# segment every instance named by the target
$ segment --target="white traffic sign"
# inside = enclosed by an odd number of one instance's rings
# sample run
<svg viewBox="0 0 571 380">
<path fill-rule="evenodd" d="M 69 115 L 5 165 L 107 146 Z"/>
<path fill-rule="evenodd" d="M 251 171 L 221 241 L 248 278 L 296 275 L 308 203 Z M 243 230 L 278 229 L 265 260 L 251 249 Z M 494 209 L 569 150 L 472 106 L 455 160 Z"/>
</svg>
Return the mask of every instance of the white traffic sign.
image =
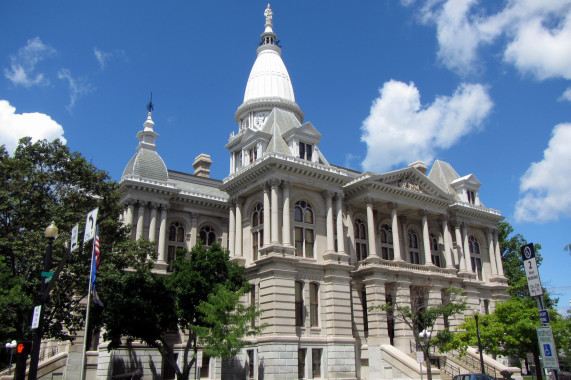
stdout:
<svg viewBox="0 0 571 380">
<path fill-rule="evenodd" d="M 530 294 L 531 297 L 540 296 L 543 294 L 537 263 L 534 250 L 533 243 L 531 243 L 521 247 L 521 252 Z"/>
<path fill-rule="evenodd" d="M 85 244 L 95 236 L 95 232 L 97 221 L 98 208 L 95 208 L 95 209 L 91 211 L 87 214 L 86 221 L 84 237 L 83 243 Z"/>
<path fill-rule="evenodd" d="M 559 365 L 556 348 L 553 336 L 551 327 L 547 326 L 537 327 L 538 342 L 539 346 L 541 355 L 543 359 L 543 364 L 544 368 L 549 369 L 559 370 Z"/>
<path fill-rule="evenodd" d="M 37 329 L 39 326 L 40 317 L 41 313 L 41 305 L 37 305 L 39 306 L 35 306 L 34 311 L 31 328 L 33 329 Z"/>
<path fill-rule="evenodd" d="M 78 224 L 77 224 L 72 228 L 71 235 L 70 248 L 70 252 L 74 252 L 79 248 L 78 239 L 79 230 L 78 229 Z"/>
<path fill-rule="evenodd" d="M 417 363 L 421 363 L 420 364 L 424 363 L 424 352 L 420 351 L 416 351 L 416 355 Z"/>
<path fill-rule="evenodd" d="M 196 364 L 198 368 L 202 368 L 203 357 L 203 353 L 202 351 L 198 351 L 197 353 L 197 357 Z"/>
</svg>

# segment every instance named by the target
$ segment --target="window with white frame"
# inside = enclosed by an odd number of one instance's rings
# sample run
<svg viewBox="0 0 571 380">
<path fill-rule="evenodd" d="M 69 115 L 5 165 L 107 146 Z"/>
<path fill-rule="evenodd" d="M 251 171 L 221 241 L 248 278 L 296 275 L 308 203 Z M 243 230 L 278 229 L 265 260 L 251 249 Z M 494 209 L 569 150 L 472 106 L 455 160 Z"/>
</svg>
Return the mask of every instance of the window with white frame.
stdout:
<svg viewBox="0 0 571 380">
<path fill-rule="evenodd" d="M 307 376 L 305 376 L 305 372 L 306 364 L 305 366 L 307 349 L 305 348 L 301 348 L 299 349 L 298 350 L 298 379 L 303 379 Z"/>
<path fill-rule="evenodd" d="M 322 349 L 313 348 L 312 351 L 312 378 L 321 378 L 321 365 Z"/>
<path fill-rule="evenodd" d="M 169 229 L 168 241 L 167 256 L 167 271 L 172 273 L 174 262 L 176 258 L 176 253 L 177 249 L 186 249 L 185 240 L 185 228 L 183 224 L 179 221 L 175 221 L 170 224 Z"/>
<path fill-rule="evenodd" d="M 295 281 L 295 318 L 296 326 L 304 326 L 303 310 L 304 306 L 303 297 L 303 283 L 299 281 Z"/>
<path fill-rule="evenodd" d="M 199 237 L 202 241 L 203 243 L 206 247 L 210 247 L 215 241 L 216 243 L 216 233 L 213 227 L 209 225 L 205 225 L 200 229 L 199 233 Z"/>
<path fill-rule="evenodd" d="M 469 244 L 469 250 L 471 258 L 471 262 L 472 270 L 476 274 L 478 279 L 483 281 L 482 272 L 482 264 L 480 250 L 480 246 L 479 242 L 476 237 L 470 235 L 468 240 Z"/>
<path fill-rule="evenodd" d="M 420 264 L 419 245 L 418 236 L 415 230 L 409 229 L 408 232 L 408 236 L 409 258 L 409 262 L 412 263 L 416 264 Z"/>
<path fill-rule="evenodd" d="M 386 224 L 382 224 L 380 229 L 381 247 L 381 258 L 387 260 L 394 260 L 394 253 L 393 242 L 392 227 Z"/>
<path fill-rule="evenodd" d="M 439 236 L 434 233 L 430 233 L 429 237 L 431 253 L 432 264 L 433 264 L 438 267 L 442 267 L 442 262 L 439 241 Z"/>
<path fill-rule="evenodd" d="M 310 326 L 314 327 L 319 325 L 319 287 L 317 283 L 309 283 L 310 297 Z"/>
<path fill-rule="evenodd" d="M 368 253 L 367 248 L 367 230 L 365 222 L 361 219 L 356 219 L 354 223 L 355 247 L 356 257 L 358 261 L 364 260 L 367 256 Z"/>
<path fill-rule="evenodd" d="M 466 190 L 468 203 L 472 204 L 476 204 L 476 193 L 474 191 L 470 190 Z"/>
<path fill-rule="evenodd" d="M 312 258 L 314 257 L 314 213 L 312 207 L 308 202 L 302 200 L 295 203 L 294 214 L 294 233 L 296 256 Z"/>
<path fill-rule="evenodd" d="M 251 235 L 252 233 L 252 257 L 253 261 L 257 260 L 259 256 L 259 250 L 263 245 L 263 235 L 264 231 L 263 227 L 264 223 L 264 212 L 262 203 L 258 203 L 254 208 L 252 214 Z"/>
<path fill-rule="evenodd" d="M 312 161 L 313 150 L 313 146 L 314 145 L 301 142 L 299 144 L 299 158 L 309 161 Z"/>
<path fill-rule="evenodd" d="M 249 162 L 250 164 L 254 162 L 258 157 L 257 156 L 257 147 L 255 146 L 251 148 L 248 151 Z"/>
</svg>

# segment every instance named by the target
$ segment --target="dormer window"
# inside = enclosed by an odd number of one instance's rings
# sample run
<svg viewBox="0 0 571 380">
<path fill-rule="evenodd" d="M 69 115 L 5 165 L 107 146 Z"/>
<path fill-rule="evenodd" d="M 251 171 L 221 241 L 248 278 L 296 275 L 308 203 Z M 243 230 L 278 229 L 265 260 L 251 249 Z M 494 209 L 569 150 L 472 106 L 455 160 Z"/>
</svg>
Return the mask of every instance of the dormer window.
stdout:
<svg viewBox="0 0 571 380">
<path fill-rule="evenodd" d="M 313 146 L 314 145 L 301 142 L 299 144 L 299 158 L 309 161 L 312 161 Z"/>
<path fill-rule="evenodd" d="M 469 204 L 476 204 L 476 201 L 475 192 L 470 190 L 467 190 L 467 199 Z"/>
<path fill-rule="evenodd" d="M 254 162 L 257 158 L 257 151 L 256 147 L 249 149 L 248 154 L 249 158 L 249 162 L 250 164 Z"/>
</svg>

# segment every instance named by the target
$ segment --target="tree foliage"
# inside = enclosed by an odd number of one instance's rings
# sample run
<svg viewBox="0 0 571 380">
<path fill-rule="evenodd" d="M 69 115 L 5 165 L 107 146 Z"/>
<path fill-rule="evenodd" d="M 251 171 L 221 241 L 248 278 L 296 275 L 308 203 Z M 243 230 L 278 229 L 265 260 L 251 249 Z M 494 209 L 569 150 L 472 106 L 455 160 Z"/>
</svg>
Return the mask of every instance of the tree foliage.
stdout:
<svg viewBox="0 0 571 380">
<path fill-rule="evenodd" d="M 102 311 L 102 320 L 106 330 L 105 339 L 110 341 L 109 349 L 120 347 L 123 342 L 141 341 L 157 349 L 165 359 L 175 370 L 178 379 L 188 379 L 200 346 L 208 356 L 227 358 L 237 353 L 239 349 L 246 345 L 245 336 L 259 332 L 261 328 L 252 325 L 251 321 L 259 314 L 254 305 L 246 306 L 240 304 L 240 298 L 250 290 L 250 286 L 243 275 L 243 267 L 229 260 L 229 253 L 216 243 L 208 249 L 200 242 L 189 253 L 179 249 L 171 275 L 161 275 L 151 272 L 149 268 L 143 266 L 129 276 L 127 283 L 120 283 L 124 280 L 119 276 L 102 279 L 105 288 L 114 289 L 113 293 L 118 295 L 107 299 L 106 306 Z M 177 364 L 172 340 L 167 339 L 166 331 L 178 328 L 189 336 L 184 342 L 181 365 Z"/>
</svg>

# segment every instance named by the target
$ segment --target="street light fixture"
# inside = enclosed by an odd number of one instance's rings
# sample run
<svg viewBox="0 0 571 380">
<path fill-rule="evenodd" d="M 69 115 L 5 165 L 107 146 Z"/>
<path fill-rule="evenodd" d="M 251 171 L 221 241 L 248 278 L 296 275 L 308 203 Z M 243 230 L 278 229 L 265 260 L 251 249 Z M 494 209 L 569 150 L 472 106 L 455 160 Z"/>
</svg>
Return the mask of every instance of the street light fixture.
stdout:
<svg viewBox="0 0 571 380">
<path fill-rule="evenodd" d="M 16 340 L 12 340 L 11 342 L 5 344 L 5 347 L 8 352 L 9 349 L 10 353 L 10 359 L 9 370 L 8 374 L 10 375 L 11 374 L 11 370 L 13 355 L 14 349 L 16 348 L 17 344 Z"/>
<path fill-rule="evenodd" d="M 50 268 L 52 263 L 52 258 L 53 242 L 58 235 L 58 229 L 53 221 L 45 230 L 44 236 L 48 239 L 48 243 L 44 259 L 43 271 L 41 279 L 40 291 L 38 297 L 38 302 L 40 309 L 39 322 L 38 327 L 34 330 L 31 356 L 28 376 L 28 380 L 36 380 L 39 361 L 40 346 L 43 335 L 44 327 L 43 325 L 45 294 L 47 283 L 49 277 L 43 277 L 50 272 Z"/>
</svg>

